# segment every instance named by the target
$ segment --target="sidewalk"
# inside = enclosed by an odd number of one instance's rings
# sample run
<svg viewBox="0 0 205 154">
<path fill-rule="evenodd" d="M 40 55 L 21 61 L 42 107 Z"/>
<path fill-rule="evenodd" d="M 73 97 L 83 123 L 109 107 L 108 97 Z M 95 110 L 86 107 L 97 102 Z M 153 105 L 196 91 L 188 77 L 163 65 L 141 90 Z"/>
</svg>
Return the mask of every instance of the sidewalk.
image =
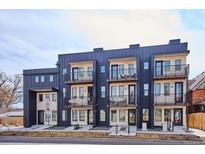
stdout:
<svg viewBox="0 0 205 154">
<path fill-rule="evenodd" d="M 189 128 L 189 132 L 194 135 L 199 136 L 204 142 L 205 140 L 205 131 L 199 129 Z"/>
</svg>

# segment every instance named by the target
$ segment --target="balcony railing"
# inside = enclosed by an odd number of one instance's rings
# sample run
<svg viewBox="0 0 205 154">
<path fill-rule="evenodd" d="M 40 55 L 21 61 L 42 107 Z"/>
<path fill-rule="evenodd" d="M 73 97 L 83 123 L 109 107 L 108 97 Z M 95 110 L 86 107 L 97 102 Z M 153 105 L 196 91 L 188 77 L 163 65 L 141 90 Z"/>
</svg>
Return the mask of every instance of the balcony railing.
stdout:
<svg viewBox="0 0 205 154">
<path fill-rule="evenodd" d="M 71 72 L 70 81 L 73 82 L 81 82 L 86 81 L 84 82 L 88 81 L 86 82 L 92 82 L 94 73 L 93 71 L 79 71 L 79 70 L 76 72 Z"/>
<path fill-rule="evenodd" d="M 88 106 L 92 106 L 93 104 L 93 97 L 87 96 L 82 96 L 78 97 L 74 96 L 75 97 L 71 97 L 69 100 L 70 106 L 73 107 L 79 107 Z"/>
<path fill-rule="evenodd" d="M 186 94 L 179 93 L 177 94 L 171 93 L 173 94 L 159 94 L 161 95 L 154 94 L 154 104 L 157 105 L 178 105 L 182 104 L 181 105 L 185 104 L 186 100 Z"/>
<path fill-rule="evenodd" d="M 112 80 L 123 80 L 136 79 L 137 77 L 137 73 L 136 68 L 131 68 L 133 69 L 122 69 L 114 70 L 110 70 L 110 74 L 109 79 Z"/>
<path fill-rule="evenodd" d="M 136 95 L 124 95 L 122 96 L 110 96 L 109 98 L 110 106 L 135 106 L 135 100 L 138 99 L 134 96 Z"/>
<path fill-rule="evenodd" d="M 155 78 L 166 77 L 179 77 L 177 76 L 183 77 L 187 77 L 189 72 L 189 66 L 188 64 L 184 64 L 182 65 L 175 65 L 159 66 L 155 66 L 154 71 L 154 76 Z"/>
</svg>

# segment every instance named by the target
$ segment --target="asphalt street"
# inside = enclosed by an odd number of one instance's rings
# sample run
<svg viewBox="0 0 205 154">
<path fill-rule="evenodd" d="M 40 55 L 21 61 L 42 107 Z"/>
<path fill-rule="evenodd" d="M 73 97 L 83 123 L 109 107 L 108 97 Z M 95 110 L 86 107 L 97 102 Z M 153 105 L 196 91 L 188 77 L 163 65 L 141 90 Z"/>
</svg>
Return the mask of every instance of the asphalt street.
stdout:
<svg viewBox="0 0 205 154">
<path fill-rule="evenodd" d="M 90 139 L 86 138 L 54 138 L 36 137 L 28 137 L 10 136 L 0 136 L 0 144 L 43 144 L 84 144 L 103 145 L 188 145 L 205 144 L 205 142 L 192 141 L 147 141 L 143 140 L 125 139 L 127 140 L 108 138 L 94 138 Z"/>
</svg>

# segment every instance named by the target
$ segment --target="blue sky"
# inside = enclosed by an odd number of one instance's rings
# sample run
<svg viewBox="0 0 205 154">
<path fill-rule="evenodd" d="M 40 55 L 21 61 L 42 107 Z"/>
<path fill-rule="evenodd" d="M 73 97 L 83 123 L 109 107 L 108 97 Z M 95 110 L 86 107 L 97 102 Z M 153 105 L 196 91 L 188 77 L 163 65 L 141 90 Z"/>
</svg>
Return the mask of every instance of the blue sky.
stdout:
<svg viewBox="0 0 205 154">
<path fill-rule="evenodd" d="M 190 73 L 190 78 L 192 78 L 198 74 L 205 70 L 205 63 L 202 63 L 205 56 L 205 47 L 204 43 L 205 37 L 205 10 L 115 10 L 117 11 L 111 10 L 61 10 L 0 10 L 0 69 L 10 74 L 21 73 L 23 69 L 47 67 L 55 67 L 58 54 L 74 52 L 83 52 L 90 51 L 95 47 L 104 47 L 105 49 L 114 48 L 123 48 L 128 46 L 133 43 L 140 43 L 142 46 L 158 44 L 167 44 L 169 39 L 181 38 L 182 42 L 188 42 L 190 51 L 191 53 L 188 58 L 188 62 L 191 68 Z"/>
</svg>

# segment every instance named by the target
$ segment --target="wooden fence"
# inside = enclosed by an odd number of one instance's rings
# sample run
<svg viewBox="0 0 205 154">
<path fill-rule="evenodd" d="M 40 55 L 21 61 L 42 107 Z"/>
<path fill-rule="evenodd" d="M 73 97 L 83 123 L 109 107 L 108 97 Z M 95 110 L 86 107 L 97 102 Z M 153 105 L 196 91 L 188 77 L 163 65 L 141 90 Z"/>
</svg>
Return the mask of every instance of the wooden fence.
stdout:
<svg viewBox="0 0 205 154">
<path fill-rule="evenodd" d="M 198 129 L 205 130 L 205 113 L 192 113 L 194 114 L 189 114 L 188 117 L 188 124 L 190 128 L 197 128 Z"/>
<path fill-rule="evenodd" d="M 0 124 L 5 125 L 5 124 L 10 125 L 23 125 L 23 117 L 0 117 Z"/>
</svg>

